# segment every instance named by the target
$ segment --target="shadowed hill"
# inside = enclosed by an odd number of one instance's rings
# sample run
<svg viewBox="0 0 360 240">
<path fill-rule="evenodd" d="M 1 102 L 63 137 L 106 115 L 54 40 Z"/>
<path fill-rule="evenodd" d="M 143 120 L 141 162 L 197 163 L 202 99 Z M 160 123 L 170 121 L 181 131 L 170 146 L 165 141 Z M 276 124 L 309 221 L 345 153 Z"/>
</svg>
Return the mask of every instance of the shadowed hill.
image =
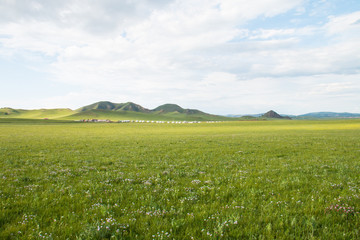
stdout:
<svg viewBox="0 0 360 240">
<path fill-rule="evenodd" d="M 204 121 L 213 120 L 218 121 L 235 120 L 237 119 L 208 114 L 194 109 L 184 109 L 175 104 L 164 104 L 152 110 L 147 109 L 137 104 L 131 102 L 121 103 L 114 103 L 107 101 L 101 101 L 80 108 L 75 111 L 70 109 L 47 109 L 27 110 L 7 108 L 0 108 L 0 118 L 15 118 L 40 119 L 44 118 L 49 119 L 77 120 L 84 119 L 99 119 L 122 120 L 128 119 L 129 120 L 164 120 L 173 121 L 171 120 L 180 121 Z"/>
<path fill-rule="evenodd" d="M 80 108 L 75 111 L 81 112 L 93 109 L 110 110 L 114 110 L 117 106 L 118 105 L 111 102 L 106 101 L 102 101 L 100 102 L 94 103 Z"/>
<path fill-rule="evenodd" d="M 2 117 L 10 115 L 19 114 L 19 111 L 11 108 L 0 108 L 0 116 Z"/>
<path fill-rule="evenodd" d="M 156 108 L 152 110 L 152 111 L 164 113 L 172 112 L 176 112 L 183 113 L 184 111 L 185 110 L 178 105 L 174 104 L 162 104 L 164 105 L 159 106 Z"/>
<path fill-rule="evenodd" d="M 209 114 L 195 109 L 185 109 L 176 104 L 167 103 L 150 110 L 132 102 L 120 103 L 113 103 L 109 101 L 101 101 L 80 108 L 76 110 L 72 110 L 67 108 L 51 109 L 39 109 L 29 110 L 8 108 L 10 107 L 0 108 L 0 118 L 36 119 L 58 119 L 71 120 L 90 119 L 95 118 L 99 119 L 122 120 L 165 120 L 188 121 L 225 121 L 248 120 L 275 119 L 323 119 L 354 118 L 360 118 L 360 113 L 349 113 L 345 112 L 341 113 L 331 112 L 317 112 L 300 115 L 292 115 L 291 118 L 289 116 L 281 115 L 272 110 L 264 114 L 253 114 L 248 116 L 244 115 L 234 115 L 222 116 Z"/>
<path fill-rule="evenodd" d="M 123 119 L 124 117 L 129 119 L 133 119 L 141 117 L 146 120 L 160 119 L 169 120 L 197 120 L 201 121 L 208 120 L 235 120 L 226 117 L 208 114 L 198 110 L 194 109 L 185 109 L 175 104 L 165 104 L 158 107 L 152 110 L 147 109 L 137 104 L 131 102 L 123 103 L 114 103 L 106 101 L 102 101 L 93 104 L 82 107 L 77 110 L 78 113 L 68 117 L 69 118 L 81 117 L 86 118 L 100 118 L 101 116 L 109 118 L 118 118 Z M 142 113 L 140 115 L 135 113 Z"/>
<path fill-rule="evenodd" d="M 125 111 L 130 111 L 139 112 L 148 113 L 151 111 L 137 104 L 131 102 L 123 103 L 114 103 L 107 101 L 102 101 L 93 104 L 82 107 L 76 110 L 79 112 L 82 112 L 90 110 L 101 110 L 120 111 L 118 110 Z"/>
<path fill-rule="evenodd" d="M 290 117 L 286 116 L 282 116 L 275 112 L 276 111 L 271 110 L 261 116 L 263 118 L 268 118 L 283 119 L 291 119 Z"/>
<path fill-rule="evenodd" d="M 152 110 L 152 111 L 162 113 L 166 113 L 175 112 L 187 114 L 208 114 L 201 111 L 194 109 L 184 109 L 178 105 L 174 104 L 164 104 Z"/>
</svg>

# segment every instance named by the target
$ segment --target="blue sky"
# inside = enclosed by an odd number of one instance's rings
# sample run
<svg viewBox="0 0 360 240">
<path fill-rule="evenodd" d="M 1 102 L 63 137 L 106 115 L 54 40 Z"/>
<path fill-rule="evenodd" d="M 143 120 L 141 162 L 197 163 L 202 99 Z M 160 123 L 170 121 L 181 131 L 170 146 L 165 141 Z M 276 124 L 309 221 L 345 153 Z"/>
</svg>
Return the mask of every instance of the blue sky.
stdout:
<svg viewBox="0 0 360 240">
<path fill-rule="evenodd" d="M 240 114 L 264 112 L 272 109 L 280 113 L 297 114 L 319 111 L 360 112 L 360 1 L 356 0 L 256 0 L 252 1 L 238 0 L 195 0 L 124 1 L 108 0 L 96 1 L 72 0 L 52 1 L 40 0 L 26 1 L 2 0 L 0 6 L 0 78 L 1 84 L 0 107 L 7 107 L 28 109 L 65 107 L 74 109 L 101 100 L 120 102 L 132 101 L 150 109 L 165 103 L 175 103 L 186 108 L 196 108 L 213 114 Z"/>
</svg>

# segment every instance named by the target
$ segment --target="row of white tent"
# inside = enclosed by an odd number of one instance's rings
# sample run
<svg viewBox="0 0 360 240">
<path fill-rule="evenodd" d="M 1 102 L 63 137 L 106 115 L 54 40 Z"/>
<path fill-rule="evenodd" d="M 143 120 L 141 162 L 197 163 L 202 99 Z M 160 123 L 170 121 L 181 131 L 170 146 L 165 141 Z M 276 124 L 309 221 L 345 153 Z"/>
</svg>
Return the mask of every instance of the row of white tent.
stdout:
<svg viewBox="0 0 360 240">
<path fill-rule="evenodd" d="M 189 124 L 196 123 L 201 123 L 201 121 L 162 121 L 146 120 L 119 120 L 118 123 L 160 123 L 177 124 L 182 124 L 191 123 Z M 205 121 L 208 123 L 221 122 L 219 121 Z"/>
<path fill-rule="evenodd" d="M 178 124 L 183 124 L 190 123 L 188 124 L 199 123 L 203 123 L 200 121 L 164 121 L 146 120 L 119 120 L 118 123 L 159 123 Z M 108 119 L 83 119 L 78 121 L 83 122 L 106 122 L 110 123 L 114 122 Z M 206 123 L 216 123 L 221 121 L 203 121 Z"/>
</svg>

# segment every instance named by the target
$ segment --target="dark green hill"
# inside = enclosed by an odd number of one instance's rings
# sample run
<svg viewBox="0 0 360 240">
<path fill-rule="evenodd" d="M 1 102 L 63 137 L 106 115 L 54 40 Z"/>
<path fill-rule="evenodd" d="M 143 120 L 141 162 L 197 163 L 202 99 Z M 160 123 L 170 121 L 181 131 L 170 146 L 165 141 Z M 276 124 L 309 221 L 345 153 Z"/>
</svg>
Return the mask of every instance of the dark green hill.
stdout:
<svg viewBox="0 0 360 240">
<path fill-rule="evenodd" d="M 160 106 L 159 106 L 151 111 L 165 113 L 173 112 L 177 112 L 182 113 L 186 110 L 184 109 L 179 106 L 175 104 L 164 104 Z"/>
<path fill-rule="evenodd" d="M 131 102 L 123 103 L 114 103 L 106 101 L 103 101 L 88 105 L 78 109 L 76 113 L 65 117 L 64 119 L 72 119 L 76 120 L 83 119 L 99 119 L 122 120 L 126 119 L 129 120 L 157 120 L 180 121 L 212 121 L 210 120 L 218 121 L 235 120 L 234 118 L 230 118 L 222 116 L 213 115 L 205 113 L 201 111 L 194 109 L 184 109 L 178 105 L 174 104 L 165 104 L 158 107 L 152 110 L 147 109 L 137 104 Z"/>
<path fill-rule="evenodd" d="M 0 116 L 6 116 L 14 114 L 19 114 L 19 111 L 11 108 L 0 108 Z"/>
<path fill-rule="evenodd" d="M 123 103 L 114 103 L 107 101 L 101 101 L 99 102 L 82 107 L 76 110 L 79 112 L 82 112 L 90 110 L 101 110 L 120 111 L 118 110 L 124 111 L 128 111 L 141 112 L 148 113 L 151 111 L 137 104 L 131 102 Z"/>
<path fill-rule="evenodd" d="M 271 110 L 261 116 L 263 118 L 268 118 L 283 119 L 291 119 L 290 117 L 286 116 L 282 116 L 275 112 L 276 111 Z"/>
<path fill-rule="evenodd" d="M 100 102 L 94 103 L 80 108 L 75 111 L 81 112 L 93 109 L 110 110 L 111 110 L 115 109 L 117 104 L 111 103 L 113 102 L 106 101 L 102 101 Z"/>
<path fill-rule="evenodd" d="M 118 120 L 141 120 L 186 121 L 224 121 L 245 120 L 245 118 L 233 118 L 209 114 L 195 109 L 185 109 L 175 104 L 164 104 L 152 110 L 150 110 L 132 102 L 120 103 L 115 103 L 107 101 L 101 101 L 80 108 L 75 111 L 70 109 L 41 109 L 29 110 L 5 108 L 0 108 L 0 118 L 10 118 L 33 119 L 49 119 L 70 120 L 93 119 L 107 119 L 115 121 Z"/>
<path fill-rule="evenodd" d="M 121 112 L 121 114 L 117 114 L 117 116 L 123 116 L 125 112 L 129 112 L 130 116 L 133 112 L 149 114 L 156 116 L 161 119 L 170 119 L 177 120 L 184 119 L 189 119 L 189 117 L 194 120 L 223 119 L 228 119 L 224 117 L 208 114 L 198 110 L 194 109 L 185 109 L 175 104 L 165 104 L 158 107 L 152 110 L 147 109 L 137 104 L 131 102 L 123 103 L 114 103 L 107 101 L 103 101 L 85 106 L 78 109 L 77 112 L 81 113 L 83 114 L 76 114 L 76 116 L 83 116 L 88 115 L 89 117 L 93 116 L 94 117 L 99 115 L 110 115 L 115 116 L 111 113 L 105 114 L 105 111 L 114 112 Z M 89 110 L 103 110 L 94 115 L 94 111 Z M 147 117 L 143 116 L 145 120 L 149 118 Z M 150 119 L 154 119 L 151 116 Z"/>
<path fill-rule="evenodd" d="M 152 110 L 152 111 L 160 113 L 168 113 L 175 112 L 187 114 L 208 114 L 195 109 L 185 109 L 179 106 L 180 105 L 172 104 L 164 104 Z"/>
<path fill-rule="evenodd" d="M 5 108 L 0 108 L 0 118 L 13 118 L 40 119 L 44 118 L 49 119 L 75 120 L 86 119 L 108 119 L 116 121 L 117 120 L 153 120 L 176 121 L 220 121 L 235 120 L 237 119 L 208 114 L 194 109 L 184 109 L 175 104 L 164 104 L 152 110 L 147 109 L 137 104 L 131 102 L 123 103 L 114 103 L 107 101 L 101 101 L 80 108 L 75 111 L 68 109 L 46 109 L 28 110 Z"/>
<path fill-rule="evenodd" d="M 130 111 L 146 113 L 150 113 L 151 112 L 150 110 L 143 107 L 137 104 L 130 102 L 126 102 L 128 103 L 124 103 L 120 108 L 116 109 L 117 110 Z"/>
</svg>

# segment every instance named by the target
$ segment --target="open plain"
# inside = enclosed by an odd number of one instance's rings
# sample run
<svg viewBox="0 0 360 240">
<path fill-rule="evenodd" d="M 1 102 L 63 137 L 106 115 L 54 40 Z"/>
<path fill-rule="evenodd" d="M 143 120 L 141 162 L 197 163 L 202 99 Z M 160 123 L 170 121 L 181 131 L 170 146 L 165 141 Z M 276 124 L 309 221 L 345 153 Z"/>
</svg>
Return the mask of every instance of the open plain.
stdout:
<svg viewBox="0 0 360 240">
<path fill-rule="evenodd" d="M 0 124 L 0 239 L 242 239 L 360 239 L 360 120 L 290 121 L 246 121 L 194 124 L 84 123 L 38 120 L 1 119 Z"/>
</svg>

